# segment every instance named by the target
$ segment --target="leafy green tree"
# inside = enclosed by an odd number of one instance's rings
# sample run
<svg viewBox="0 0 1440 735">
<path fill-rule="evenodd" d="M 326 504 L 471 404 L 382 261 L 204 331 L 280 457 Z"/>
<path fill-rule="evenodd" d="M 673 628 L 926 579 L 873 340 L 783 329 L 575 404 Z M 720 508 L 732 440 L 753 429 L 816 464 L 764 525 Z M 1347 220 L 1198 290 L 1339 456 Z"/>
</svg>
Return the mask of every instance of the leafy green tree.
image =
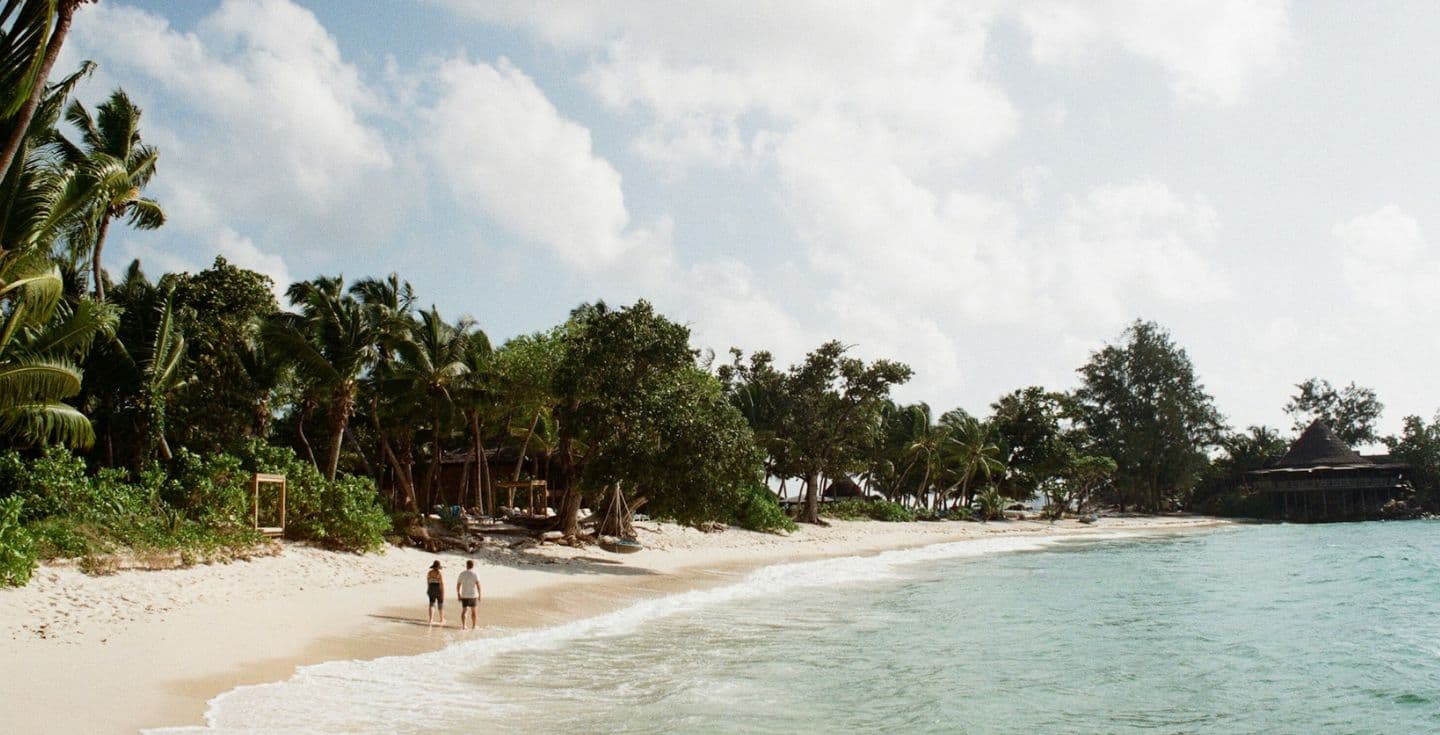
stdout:
<svg viewBox="0 0 1440 735">
<path fill-rule="evenodd" d="M 1406 477 L 1416 491 L 1419 498 L 1426 508 L 1433 512 L 1440 508 L 1440 412 L 1427 424 L 1421 417 L 1412 415 L 1404 418 L 1401 434 L 1385 437 L 1384 442 L 1393 458 L 1407 465 Z"/>
<path fill-rule="evenodd" d="M 333 480 L 337 472 L 345 431 L 354 412 L 362 378 L 377 359 L 382 327 L 374 320 L 374 313 L 352 296 L 342 291 L 343 278 L 321 278 L 291 284 L 286 296 L 299 311 L 277 313 L 262 327 L 262 334 L 271 349 L 287 356 L 303 380 L 326 402 L 326 416 L 329 435 L 323 469 L 326 479 Z"/>
<path fill-rule="evenodd" d="M 803 362 L 790 368 L 786 374 L 780 399 L 780 421 L 777 435 L 784 438 L 790 469 L 805 482 L 805 505 L 797 521 L 820 524 L 818 509 L 820 475 L 839 477 L 865 470 L 879 440 L 880 416 L 893 386 L 906 382 L 912 374 L 908 366 L 887 360 L 877 360 L 870 364 L 845 354 L 849 349 L 838 341 L 826 342 L 807 356 Z"/>
<path fill-rule="evenodd" d="M 1338 390 L 1326 380 L 1312 377 L 1296 385 L 1297 393 L 1291 396 L 1285 407 L 1285 412 L 1294 419 L 1294 427 L 1297 432 L 1302 431 L 1317 419 L 1322 421 L 1343 441 L 1352 446 L 1376 442 L 1375 424 L 1384 409 L 1374 390 L 1358 386 L 1353 382 Z"/>
<path fill-rule="evenodd" d="M 1280 458 L 1288 450 L 1289 442 L 1276 430 L 1262 426 L 1251 426 L 1244 432 L 1226 432 L 1219 441 L 1220 453 L 1212 459 L 1205 470 L 1188 506 L 1200 512 L 1214 513 L 1222 510 L 1221 504 L 1232 502 L 1225 499 L 1229 496 L 1234 500 L 1238 499 L 1246 483 L 1248 473 L 1265 468 Z"/>
<path fill-rule="evenodd" d="M 279 310 L 273 295 L 271 280 L 262 274 L 236 267 L 218 255 L 211 267 L 193 274 L 181 273 L 166 278 L 173 285 L 178 324 L 187 341 L 186 360 L 191 377 L 187 389 L 175 397 L 168 410 L 177 443 L 201 454 L 232 450 L 253 436 L 263 436 L 268 429 L 274 392 L 282 378 L 278 365 L 260 346 L 260 326 Z"/>
<path fill-rule="evenodd" d="M 6 0 L 0 7 L 0 92 L 0 129 L 4 135 L 4 147 L 0 149 L 0 176 L 6 175 L 14 161 L 24 159 L 24 155 L 17 155 L 45 92 L 45 85 L 79 7 L 92 0 Z"/>
<path fill-rule="evenodd" d="M 689 523 L 729 517 L 748 500 L 748 491 L 759 479 L 762 455 L 743 416 L 728 400 L 718 379 L 693 365 L 668 374 L 654 390 L 638 395 L 628 414 L 643 419 L 628 423 L 628 428 L 586 469 L 586 482 L 633 495 L 632 506 L 646 506 L 647 512 Z M 623 519 L 614 519 L 622 522 L 616 527 L 602 528 L 602 532 L 633 536 L 632 530 L 623 527 Z"/>
<path fill-rule="evenodd" d="M 1117 463 L 1109 457 L 1071 454 L 1059 472 L 1045 480 L 1042 486 L 1050 500 L 1044 514 L 1053 519 L 1058 519 L 1071 507 L 1078 511 L 1083 510 L 1094 492 L 1112 480 L 1117 470 Z"/>
<path fill-rule="evenodd" d="M 1197 377 L 1186 351 L 1174 344 L 1168 332 L 1153 322 L 1136 321 L 1125 330 L 1118 345 L 1109 345 L 1094 354 L 1079 370 L 1083 383 L 1076 393 L 1080 418 L 1099 453 L 1112 458 L 1117 462 L 1116 484 L 1121 508 L 1132 499 L 1153 512 L 1185 499 L 1206 463 L 1205 449 L 1217 443 L 1223 420 Z"/>
<path fill-rule="evenodd" d="M 89 420 L 78 410 L 63 402 L 81 392 L 82 373 L 77 364 L 88 352 L 97 336 L 113 334 L 117 317 L 115 311 L 86 300 L 71 304 L 61 302 L 62 282 L 57 268 L 40 252 L 11 253 L 0 258 L 0 433 L 23 446 L 36 446 L 54 442 L 84 448 L 94 443 L 94 432 Z"/>
<path fill-rule="evenodd" d="M 789 454 L 787 441 L 780 433 L 781 409 L 785 375 L 775 367 L 770 353 L 762 351 L 753 353 L 747 365 L 740 350 L 733 348 L 729 351 L 733 362 L 719 366 L 717 375 L 728 397 L 745 418 L 763 454 L 763 484 L 768 488 L 771 477 L 786 477 L 786 464 Z"/>
<path fill-rule="evenodd" d="M 116 89 L 108 99 L 97 107 L 98 117 L 91 115 L 79 101 L 72 102 L 65 114 L 66 120 L 81 132 L 79 146 L 56 132 L 55 143 L 66 166 L 76 172 L 89 201 L 91 210 L 81 230 L 83 236 L 71 237 L 72 245 L 84 248 L 91 255 L 93 284 L 97 301 L 105 301 L 102 254 L 110 223 L 115 218 L 124 217 L 130 225 L 139 229 L 154 229 L 163 225 L 166 216 L 157 201 L 141 196 L 141 192 L 155 174 L 159 151 L 142 142 L 139 130 L 141 111 L 122 90 Z"/>
<path fill-rule="evenodd" d="M 1000 451 L 998 458 L 1006 468 L 996 482 L 1003 496 L 1018 499 L 1029 499 L 1048 481 L 1059 476 L 1067 470 L 1078 447 L 1085 440 L 1076 429 L 1069 425 L 1074 412 L 1073 402 L 1066 394 L 1048 391 L 1036 385 L 1005 394 L 991 405 L 992 414 L 987 423 Z"/>
<path fill-rule="evenodd" d="M 556 400 L 554 415 L 559 427 L 556 454 L 549 471 L 550 488 L 562 493 L 559 528 L 568 535 L 579 535 L 578 512 L 583 500 L 597 501 L 608 486 L 609 471 L 587 476 L 584 471 L 593 464 L 603 468 L 609 464 L 604 455 L 616 446 L 625 446 L 633 434 L 644 433 L 657 417 L 642 410 L 652 405 L 651 397 L 671 384 L 677 372 L 694 367 L 696 354 L 688 345 L 689 329 L 657 314 L 648 302 L 643 301 L 615 311 L 602 303 L 582 305 L 573 312 L 561 337 L 562 353 L 554 373 L 551 394 Z"/>
<path fill-rule="evenodd" d="M 54 128 L 74 87 L 96 68 L 87 61 L 77 72 L 51 86 L 31 120 L 29 130 L 22 139 L 15 162 L 0 180 L 0 252 L 35 249 L 49 252 L 62 237 L 77 231 L 88 199 L 88 189 L 75 171 L 57 165 L 51 148 L 54 138 Z"/>
</svg>

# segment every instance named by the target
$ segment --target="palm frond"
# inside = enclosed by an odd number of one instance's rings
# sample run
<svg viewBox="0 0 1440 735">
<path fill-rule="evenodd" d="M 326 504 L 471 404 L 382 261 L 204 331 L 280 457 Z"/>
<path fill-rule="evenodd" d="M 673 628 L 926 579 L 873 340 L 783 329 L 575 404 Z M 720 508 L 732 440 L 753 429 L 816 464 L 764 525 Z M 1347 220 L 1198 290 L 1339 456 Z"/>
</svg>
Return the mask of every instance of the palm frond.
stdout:
<svg viewBox="0 0 1440 735">
<path fill-rule="evenodd" d="M 81 385 L 81 371 L 73 364 L 64 359 L 37 357 L 26 357 L 7 361 L 0 365 L 0 406 L 15 404 L 38 400 L 57 401 L 79 393 Z"/>
<path fill-rule="evenodd" d="M 113 336 L 118 325 L 120 312 L 114 304 L 96 302 L 86 297 L 74 303 L 59 323 L 47 325 L 34 331 L 25 341 L 25 350 L 31 354 L 81 357 L 89 351 L 97 336 Z"/>
<path fill-rule="evenodd" d="M 55 402 L 34 401 L 0 408 L 0 435 L 8 435 L 21 442 L 33 446 L 60 443 L 76 448 L 88 448 L 94 444 L 95 436 L 89 420 L 81 412 L 66 404 Z"/>
<path fill-rule="evenodd" d="M 45 83 L 39 76 L 57 15 L 57 0 L 7 0 L 0 10 L 0 28 L 9 28 L 0 39 L 0 91 L 0 120 L 12 118 L 23 108 L 35 90 L 35 85 Z"/>
</svg>

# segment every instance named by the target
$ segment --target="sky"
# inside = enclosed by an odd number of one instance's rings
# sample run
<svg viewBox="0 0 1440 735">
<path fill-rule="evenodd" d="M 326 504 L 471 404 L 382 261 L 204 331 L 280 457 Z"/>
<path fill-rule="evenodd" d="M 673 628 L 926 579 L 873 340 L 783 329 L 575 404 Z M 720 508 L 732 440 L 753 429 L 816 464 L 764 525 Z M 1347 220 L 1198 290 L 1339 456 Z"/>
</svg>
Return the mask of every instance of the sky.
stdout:
<svg viewBox="0 0 1440 735">
<path fill-rule="evenodd" d="M 1440 363 L 1440 101 L 1439 4 L 1201 0 L 1041 0 L 953 2 L 547 2 L 543 0 L 424 0 L 365 3 L 337 0 L 104 0 L 80 12 L 57 69 L 94 59 L 100 68 L 79 93 L 91 105 L 121 86 L 144 110 L 142 136 L 161 150 L 159 173 L 148 189 L 170 216 L 157 232 L 113 230 L 104 257 L 113 273 L 137 257 L 150 273 L 206 268 L 217 255 L 286 283 L 328 273 L 354 278 L 398 272 L 446 316 L 472 315 L 495 341 L 556 325 L 580 302 L 647 300 L 691 329 L 697 347 L 772 351 L 783 365 L 836 338 L 862 357 L 901 359 L 916 370 L 896 398 L 982 414 L 999 395 L 1027 385 L 1073 389 L 1078 367 L 1138 318 L 1166 326 L 1231 424 L 1290 428 L 1282 407 L 1298 382 L 1312 376 L 1374 388 L 1386 406 L 1381 431 L 1440 408 L 1432 367 Z"/>
</svg>

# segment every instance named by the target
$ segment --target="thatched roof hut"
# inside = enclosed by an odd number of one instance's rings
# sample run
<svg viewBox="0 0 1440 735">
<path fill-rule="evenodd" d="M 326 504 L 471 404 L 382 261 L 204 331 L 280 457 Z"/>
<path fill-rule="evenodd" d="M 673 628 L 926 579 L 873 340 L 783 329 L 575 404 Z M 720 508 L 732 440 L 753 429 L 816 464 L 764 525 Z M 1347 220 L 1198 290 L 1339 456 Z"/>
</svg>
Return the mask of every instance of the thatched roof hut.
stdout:
<svg viewBox="0 0 1440 735">
<path fill-rule="evenodd" d="M 1390 502 L 1404 497 L 1409 489 L 1405 479 L 1406 465 L 1394 461 L 1389 455 L 1367 456 L 1361 455 L 1339 439 L 1327 425 L 1318 420 L 1307 427 L 1281 458 L 1272 467 L 1248 473 L 1246 482 L 1252 490 L 1268 498 L 1273 515 L 1286 520 L 1311 521 L 1354 520 L 1379 517 Z"/>
<path fill-rule="evenodd" d="M 1352 449 L 1334 434 L 1332 430 L 1320 419 L 1311 423 L 1274 466 L 1278 468 L 1293 468 L 1322 466 L 1368 465 L 1373 463 Z"/>
</svg>

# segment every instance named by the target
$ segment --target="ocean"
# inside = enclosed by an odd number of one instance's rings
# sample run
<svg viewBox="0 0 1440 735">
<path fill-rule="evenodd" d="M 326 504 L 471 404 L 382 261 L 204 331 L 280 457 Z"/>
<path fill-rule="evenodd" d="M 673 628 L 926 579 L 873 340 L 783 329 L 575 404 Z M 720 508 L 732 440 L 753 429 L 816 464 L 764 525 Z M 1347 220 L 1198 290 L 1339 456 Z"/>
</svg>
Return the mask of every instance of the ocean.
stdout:
<svg viewBox="0 0 1440 735">
<path fill-rule="evenodd" d="M 1440 524 L 1417 522 L 1246 526 L 1185 535 L 994 539 L 763 568 L 721 587 L 646 601 L 608 615 L 508 637 L 466 641 L 427 655 L 307 666 L 285 682 L 237 689 L 211 702 L 208 727 L 164 732 L 832 733 L 1440 733 Z"/>
</svg>

